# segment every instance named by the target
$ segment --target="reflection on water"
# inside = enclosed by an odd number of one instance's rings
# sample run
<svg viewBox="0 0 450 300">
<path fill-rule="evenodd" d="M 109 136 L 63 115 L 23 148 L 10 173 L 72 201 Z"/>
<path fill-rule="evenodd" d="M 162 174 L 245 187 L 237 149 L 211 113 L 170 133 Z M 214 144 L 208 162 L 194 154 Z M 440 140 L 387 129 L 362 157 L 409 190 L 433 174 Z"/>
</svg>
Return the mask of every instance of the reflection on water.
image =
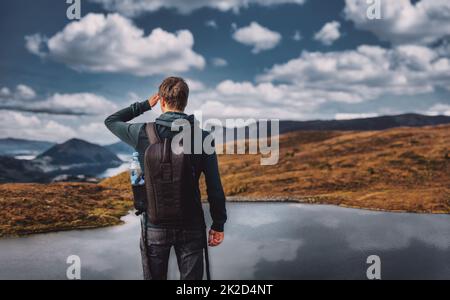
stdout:
<svg viewBox="0 0 450 300">
<path fill-rule="evenodd" d="M 228 204 L 229 220 L 226 226 L 226 239 L 220 247 L 210 249 L 213 279 L 300 279 L 304 278 L 335 279 L 364 279 L 367 267 L 366 258 L 375 253 L 382 259 L 382 279 L 419 278 L 441 278 L 450 279 L 450 215 L 426 215 L 373 212 L 328 206 L 292 204 L 250 204 Z M 67 266 L 65 260 L 69 255 L 76 254 L 82 259 L 82 279 L 141 279 L 140 257 L 138 248 L 139 230 L 139 219 L 129 214 L 125 225 L 101 229 L 44 234 L 23 238 L 0 240 L 0 279 L 16 278 L 45 279 L 64 279 Z M 169 278 L 177 278 L 176 261 L 172 254 Z"/>
</svg>

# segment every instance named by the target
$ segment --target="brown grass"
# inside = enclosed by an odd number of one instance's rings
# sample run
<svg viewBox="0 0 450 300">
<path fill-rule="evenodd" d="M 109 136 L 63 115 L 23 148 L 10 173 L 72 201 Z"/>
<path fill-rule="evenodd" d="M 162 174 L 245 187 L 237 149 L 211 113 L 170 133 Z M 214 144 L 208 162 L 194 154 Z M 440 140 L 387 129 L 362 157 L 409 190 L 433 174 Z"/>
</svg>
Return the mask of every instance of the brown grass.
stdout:
<svg viewBox="0 0 450 300">
<path fill-rule="evenodd" d="M 224 155 L 220 157 L 220 164 L 222 179 L 226 194 L 239 199 L 284 199 L 314 203 L 324 203 L 379 210 L 418 212 L 450 213 L 450 125 L 432 127 L 416 128 L 400 128 L 383 131 L 365 132 L 293 132 L 280 137 L 280 160 L 276 166 L 259 166 L 259 156 L 241 155 Z"/>
<path fill-rule="evenodd" d="M 116 190 L 95 184 L 83 183 L 57 183 L 53 184 L 0 184 L 0 237 L 26 234 L 75 229 L 93 228 L 121 224 L 120 218 L 132 208 L 132 203 L 127 196 Z"/>
</svg>

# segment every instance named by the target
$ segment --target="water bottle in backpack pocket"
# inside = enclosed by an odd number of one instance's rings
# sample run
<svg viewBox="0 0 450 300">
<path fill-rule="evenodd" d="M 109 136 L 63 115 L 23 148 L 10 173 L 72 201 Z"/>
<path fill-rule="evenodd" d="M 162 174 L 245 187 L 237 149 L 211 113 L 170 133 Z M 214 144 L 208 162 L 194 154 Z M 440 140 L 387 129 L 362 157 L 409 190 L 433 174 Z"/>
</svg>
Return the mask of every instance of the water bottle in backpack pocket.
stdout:
<svg viewBox="0 0 450 300">
<path fill-rule="evenodd" d="M 145 184 L 144 173 L 143 173 L 139 163 L 138 156 L 139 155 L 136 151 L 133 155 L 132 160 L 130 166 L 130 179 L 132 188 L 133 196 L 134 207 L 136 210 L 136 215 L 139 215 L 146 211 L 147 207 L 147 196 Z"/>
</svg>

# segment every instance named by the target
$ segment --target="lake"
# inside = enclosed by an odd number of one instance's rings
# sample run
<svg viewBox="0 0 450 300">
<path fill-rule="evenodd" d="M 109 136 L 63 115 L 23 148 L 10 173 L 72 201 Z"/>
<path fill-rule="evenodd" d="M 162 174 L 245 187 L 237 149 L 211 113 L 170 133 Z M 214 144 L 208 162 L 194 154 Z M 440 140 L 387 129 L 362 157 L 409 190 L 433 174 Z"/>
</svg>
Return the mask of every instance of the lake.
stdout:
<svg viewBox="0 0 450 300">
<path fill-rule="evenodd" d="M 381 279 L 450 279 L 450 215 L 438 215 L 376 212 L 323 205 L 311 205 L 280 203 L 228 203 L 229 221 L 226 226 L 226 234 L 224 244 L 210 250 L 212 279 L 366 279 L 367 260 L 368 255 L 378 255 L 381 260 Z M 0 240 L 0 279 L 66 279 L 67 256 L 78 255 L 81 259 L 81 279 L 142 279 L 138 241 L 139 237 L 139 218 L 131 215 L 124 217 L 125 225 L 90 230 L 82 230 L 34 235 L 29 237 Z M 179 278 L 173 252 L 169 268 L 169 279 Z"/>
</svg>

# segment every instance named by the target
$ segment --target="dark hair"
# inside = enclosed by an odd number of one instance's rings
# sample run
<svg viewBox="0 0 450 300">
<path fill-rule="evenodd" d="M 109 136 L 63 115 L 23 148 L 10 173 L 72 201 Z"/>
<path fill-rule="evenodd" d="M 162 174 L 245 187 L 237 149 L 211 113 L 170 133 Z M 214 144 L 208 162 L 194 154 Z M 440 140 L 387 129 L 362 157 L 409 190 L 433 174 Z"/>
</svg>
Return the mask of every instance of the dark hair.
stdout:
<svg viewBox="0 0 450 300">
<path fill-rule="evenodd" d="M 168 77 L 163 81 L 159 87 L 159 96 L 163 97 L 166 102 L 170 108 L 175 109 L 180 111 L 184 111 L 185 107 L 186 107 L 189 94 L 189 88 L 187 84 L 183 78 L 177 77 Z"/>
</svg>

